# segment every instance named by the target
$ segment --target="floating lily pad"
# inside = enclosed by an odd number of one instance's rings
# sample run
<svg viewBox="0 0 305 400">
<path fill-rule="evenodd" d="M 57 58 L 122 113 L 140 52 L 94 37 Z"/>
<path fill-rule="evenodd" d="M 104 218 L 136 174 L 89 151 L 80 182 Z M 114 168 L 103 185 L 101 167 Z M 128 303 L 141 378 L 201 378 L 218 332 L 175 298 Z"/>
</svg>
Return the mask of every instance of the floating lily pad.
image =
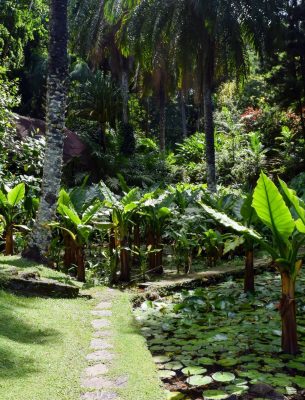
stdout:
<svg viewBox="0 0 305 400">
<path fill-rule="evenodd" d="M 300 388 L 305 389 L 305 377 L 301 376 L 298 376 L 298 375 L 294 377 L 293 380 Z"/>
<path fill-rule="evenodd" d="M 213 381 L 211 377 L 207 376 L 198 375 L 194 375 L 189 377 L 188 377 L 186 381 L 189 385 L 194 386 L 204 386 L 209 384 Z"/>
<path fill-rule="evenodd" d="M 245 386 L 239 385 L 231 385 L 229 386 L 228 386 L 224 389 L 231 395 L 240 395 L 246 392 L 249 388 L 248 386 L 244 385 Z"/>
<path fill-rule="evenodd" d="M 154 356 L 153 359 L 155 363 L 165 363 L 170 362 L 171 358 L 170 360 L 170 357 L 161 355 L 159 356 Z"/>
<path fill-rule="evenodd" d="M 172 370 L 179 370 L 183 368 L 183 365 L 179 362 L 171 362 L 164 364 L 165 369 Z"/>
<path fill-rule="evenodd" d="M 207 372 L 208 371 L 204 368 L 196 366 L 190 366 L 183 369 L 182 368 L 182 373 L 186 375 L 201 375 Z"/>
<path fill-rule="evenodd" d="M 168 379 L 173 377 L 177 374 L 173 371 L 169 370 L 161 370 L 157 372 L 159 373 L 158 374 L 161 379 Z"/>
<path fill-rule="evenodd" d="M 230 382 L 235 380 L 235 375 L 233 373 L 225 372 L 217 372 L 213 374 L 212 373 L 212 377 L 215 381 L 220 382 Z"/>
<path fill-rule="evenodd" d="M 202 393 L 204 400 L 224 400 L 228 398 L 230 396 L 224 392 L 220 390 L 207 390 Z"/>
</svg>

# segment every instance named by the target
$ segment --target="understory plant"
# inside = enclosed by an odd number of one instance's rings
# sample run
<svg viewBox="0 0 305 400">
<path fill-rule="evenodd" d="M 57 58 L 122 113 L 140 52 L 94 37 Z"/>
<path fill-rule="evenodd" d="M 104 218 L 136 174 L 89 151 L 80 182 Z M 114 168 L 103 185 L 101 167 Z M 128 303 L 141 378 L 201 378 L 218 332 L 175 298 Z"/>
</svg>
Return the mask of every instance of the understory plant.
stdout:
<svg viewBox="0 0 305 400">
<path fill-rule="evenodd" d="M 85 203 L 81 206 L 74 202 L 73 201 L 73 191 L 72 195 L 63 189 L 61 189 L 59 196 L 57 210 L 61 217 L 59 222 L 54 222 L 49 224 L 51 227 L 60 229 L 63 235 L 64 249 L 64 266 L 67 270 L 72 266 L 76 266 L 77 270 L 77 279 L 82 282 L 85 282 L 85 248 L 94 229 L 92 222 L 92 220 L 102 205 L 100 200 L 96 199 L 89 203 Z"/>
<path fill-rule="evenodd" d="M 278 270 L 281 276 L 282 286 L 282 294 L 279 306 L 279 310 L 282 322 L 282 351 L 289 354 L 294 354 L 298 353 L 296 314 L 295 293 L 295 286 L 297 277 L 302 265 L 302 260 L 299 254 L 300 247 L 305 243 L 305 204 L 299 199 L 294 191 L 290 189 L 283 181 L 279 180 L 284 196 L 284 198 L 274 183 L 262 172 L 261 173 L 253 194 L 252 206 L 255 210 L 259 218 L 263 223 L 271 232 L 271 239 L 266 239 L 262 233 L 259 233 L 248 227 L 237 222 L 225 214 L 215 210 L 205 204 L 200 203 L 206 213 L 220 223 L 226 227 L 232 229 L 240 234 L 250 238 L 261 245 L 271 255 L 274 267 Z M 293 214 L 289 209 L 288 205 L 294 210 Z"/>
<path fill-rule="evenodd" d="M 17 223 L 20 217 L 25 211 L 21 204 L 24 199 L 25 195 L 25 187 L 24 183 L 20 183 L 11 189 L 7 188 L 7 194 L 0 190 L 0 221 L 3 225 L 3 234 L 5 241 L 5 255 L 13 255 L 14 251 L 14 244 L 13 233 L 15 228 L 20 227 L 26 229 L 28 228 Z"/>
</svg>

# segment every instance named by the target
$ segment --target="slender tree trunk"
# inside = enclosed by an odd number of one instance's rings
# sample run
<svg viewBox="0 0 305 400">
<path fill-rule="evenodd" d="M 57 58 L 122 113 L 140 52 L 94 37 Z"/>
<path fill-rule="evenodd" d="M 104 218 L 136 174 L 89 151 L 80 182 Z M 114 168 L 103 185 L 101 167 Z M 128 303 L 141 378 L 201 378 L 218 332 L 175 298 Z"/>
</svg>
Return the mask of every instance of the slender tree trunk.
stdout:
<svg viewBox="0 0 305 400">
<path fill-rule="evenodd" d="M 129 92 L 129 82 L 128 73 L 127 69 L 123 69 L 121 76 L 121 85 L 122 105 L 122 116 L 123 124 L 128 124 L 129 120 L 128 110 Z"/>
<path fill-rule="evenodd" d="M 157 274 L 163 274 L 163 246 L 161 243 L 161 236 L 159 232 L 157 232 L 156 235 L 156 239 L 155 248 L 159 250 L 155 253 L 155 260 L 156 258 L 155 265 L 155 271 L 153 271 Z"/>
<path fill-rule="evenodd" d="M 296 315 L 295 292 L 295 280 L 291 276 L 284 272 L 281 273 L 282 283 L 282 296 L 279 309 L 282 321 L 282 349 L 284 353 L 291 354 L 293 355 L 298 353 L 299 349 L 298 350 L 297 332 Z"/>
<path fill-rule="evenodd" d="M 139 254 L 135 254 L 140 252 L 141 240 L 140 230 L 140 226 L 138 222 L 134 225 L 133 232 L 133 247 L 135 252 L 133 255 L 132 260 L 132 264 L 135 265 L 139 265 L 140 263 L 140 258 Z"/>
<path fill-rule="evenodd" d="M 77 272 L 77 280 L 81 282 L 85 282 L 85 263 L 84 250 L 83 246 L 77 246 L 76 249 L 76 254 Z"/>
<path fill-rule="evenodd" d="M 159 144 L 160 152 L 165 152 L 165 148 L 166 124 L 166 111 L 165 102 L 166 104 L 165 96 L 165 92 L 163 80 L 161 78 L 159 93 L 159 111 L 160 115 L 159 116 L 160 120 L 159 125 Z"/>
<path fill-rule="evenodd" d="M 187 136 L 187 125 L 186 112 L 185 97 L 183 92 L 181 89 L 180 94 L 180 105 L 181 113 L 182 131 L 182 136 L 184 140 Z"/>
<path fill-rule="evenodd" d="M 13 226 L 11 225 L 9 225 L 6 230 L 5 235 L 5 255 L 13 255 L 14 253 L 14 249 L 13 230 Z"/>
<path fill-rule="evenodd" d="M 244 288 L 244 292 L 247 293 L 254 293 L 255 291 L 254 276 L 254 255 L 253 246 L 250 247 L 250 248 L 246 250 L 245 269 Z"/>
<path fill-rule="evenodd" d="M 48 250 L 51 235 L 50 230 L 46 227 L 47 223 L 53 220 L 55 216 L 57 198 L 60 188 L 62 172 L 64 135 L 66 100 L 68 69 L 67 42 L 68 38 L 67 19 L 67 0 L 50 0 L 50 23 L 49 46 L 48 72 L 47 91 L 47 115 L 46 119 L 47 127 L 47 142 L 44 163 L 42 186 L 42 193 L 35 223 L 28 247 L 23 253 L 24 257 L 37 261 L 46 262 L 48 257 Z"/>
<path fill-rule="evenodd" d="M 206 151 L 207 180 L 208 190 L 213 193 L 217 191 L 216 182 L 216 176 L 215 153 L 215 147 L 214 128 L 213 111 L 212 92 L 210 88 L 206 85 L 204 93 L 204 123 L 205 129 Z"/>
<path fill-rule="evenodd" d="M 130 272 L 129 251 L 125 248 L 128 244 L 128 243 L 125 237 L 121 243 L 120 258 L 121 269 L 120 274 L 120 280 L 124 282 L 130 282 Z"/>
<path fill-rule="evenodd" d="M 150 252 L 148 257 L 149 265 L 149 273 L 153 273 L 155 271 L 156 265 L 156 261 L 155 252 L 152 251 L 155 249 L 155 237 L 152 229 L 149 225 L 147 232 L 147 248 L 150 248 L 151 252 Z"/>
</svg>

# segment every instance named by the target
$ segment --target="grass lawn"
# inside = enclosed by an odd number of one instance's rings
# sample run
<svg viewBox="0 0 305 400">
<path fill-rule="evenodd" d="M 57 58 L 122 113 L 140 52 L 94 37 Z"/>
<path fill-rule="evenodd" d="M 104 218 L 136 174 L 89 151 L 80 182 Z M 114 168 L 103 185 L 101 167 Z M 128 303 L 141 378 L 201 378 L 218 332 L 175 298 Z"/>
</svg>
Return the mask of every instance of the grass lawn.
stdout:
<svg viewBox="0 0 305 400">
<path fill-rule="evenodd" d="M 84 297 L 76 299 L 51 299 L 32 297 L 22 297 L 0 290 L 0 400 L 79 400 L 81 392 L 80 383 L 80 376 L 88 364 L 84 357 L 90 352 L 89 346 L 92 335 L 91 324 L 92 316 L 90 312 L 98 300 L 89 300 Z M 134 322 L 128 293 L 119 293 L 113 305 L 113 314 L 112 318 L 114 351 L 116 355 L 115 362 L 109 373 L 115 377 L 129 375 L 128 387 L 118 390 L 121 400 L 164 400 L 165 396 L 164 392 L 157 377 L 156 367 L 146 346 L 145 341 Z M 27 262 L 16 256 L 12 257 L 6 257 L 0 256 L 0 275 L 5 275 L 8 269 L 13 267 L 22 270 L 39 272 L 40 276 L 74 284 L 78 284 L 65 275 L 45 267 Z M 86 294 L 97 294 L 104 288 L 91 288 Z"/>
<path fill-rule="evenodd" d="M 86 364 L 85 357 L 88 352 L 89 345 L 92 333 L 90 322 L 91 316 L 89 312 L 93 305 L 93 301 L 85 298 L 71 299 L 49 299 L 33 297 L 21 297 L 0 290 L 0 400 L 75 400 L 79 398 L 81 392 L 80 385 L 80 375 Z M 9 257 L 0 256 L 0 274 L 6 275 L 7 270 L 13 267 L 22 270 L 39 272 L 40 276 L 68 283 L 73 283 L 66 275 L 39 265 L 34 265 L 23 260 L 19 256 Z"/>
<path fill-rule="evenodd" d="M 160 386 L 160 381 L 157 376 L 156 366 L 152 358 L 151 354 L 147 348 L 144 337 L 139 333 L 139 327 L 135 324 L 132 312 L 128 293 L 121 293 L 114 302 L 112 311 L 113 311 L 112 323 L 114 328 L 114 336 L 113 340 L 115 349 L 117 354 L 116 361 L 111 371 L 115 376 L 124 376 L 128 370 L 129 380 L 128 385 L 125 389 L 118 390 L 120 397 L 125 400 L 164 400 L 166 397 L 164 389 Z"/>
</svg>

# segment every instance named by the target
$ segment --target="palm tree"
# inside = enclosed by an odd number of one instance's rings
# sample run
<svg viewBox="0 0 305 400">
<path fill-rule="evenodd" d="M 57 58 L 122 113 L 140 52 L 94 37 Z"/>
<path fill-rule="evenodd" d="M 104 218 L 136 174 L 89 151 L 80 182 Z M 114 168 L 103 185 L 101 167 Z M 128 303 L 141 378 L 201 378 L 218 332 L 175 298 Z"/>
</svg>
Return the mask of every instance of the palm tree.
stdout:
<svg viewBox="0 0 305 400">
<path fill-rule="evenodd" d="M 122 23 L 122 15 L 118 15 L 115 20 L 109 21 L 105 15 L 105 1 L 97 0 L 72 0 L 70 7 L 70 25 L 72 47 L 84 58 L 88 61 L 93 70 L 102 69 L 109 70 L 119 83 L 121 92 L 122 120 L 122 129 L 123 137 L 122 152 L 125 154 L 132 154 L 135 149 L 135 142 L 134 135 L 129 123 L 129 109 L 128 105 L 129 97 L 129 76 L 133 66 L 133 61 L 131 57 L 125 57 L 120 50 L 117 45 L 116 37 Z"/>
<path fill-rule="evenodd" d="M 47 227 L 47 223 L 55 218 L 57 196 L 60 189 L 62 170 L 66 100 L 67 87 L 68 69 L 67 42 L 68 40 L 67 17 L 67 6 L 68 0 L 51 0 L 50 5 L 49 50 L 48 65 L 47 100 L 47 141 L 43 172 L 42 189 L 41 199 L 34 228 L 28 246 L 23 253 L 23 257 L 39 261 L 46 261 L 50 236 L 50 232 Z"/>
<path fill-rule="evenodd" d="M 193 87 L 199 94 L 203 105 L 205 125 L 206 145 L 207 180 L 210 191 L 216 191 L 216 179 L 213 112 L 213 94 L 218 84 L 223 80 L 234 77 L 239 79 L 247 74 L 247 48 L 250 43 L 262 53 L 265 34 L 273 17 L 278 15 L 278 0 L 246 0 L 234 0 L 230 1 L 222 0 L 170 0 L 162 2 L 155 0 L 134 1 L 130 0 L 107 0 L 112 9 L 129 9 L 128 15 L 125 19 L 125 26 L 122 38 L 126 53 L 133 54 L 142 53 L 142 58 L 150 56 L 152 60 L 155 53 L 150 51 L 161 43 L 169 50 L 169 58 L 174 66 L 174 70 L 179 72 L 179 78 L 191 75 L 197 78 L 192 80 Z"/>
</svg>

